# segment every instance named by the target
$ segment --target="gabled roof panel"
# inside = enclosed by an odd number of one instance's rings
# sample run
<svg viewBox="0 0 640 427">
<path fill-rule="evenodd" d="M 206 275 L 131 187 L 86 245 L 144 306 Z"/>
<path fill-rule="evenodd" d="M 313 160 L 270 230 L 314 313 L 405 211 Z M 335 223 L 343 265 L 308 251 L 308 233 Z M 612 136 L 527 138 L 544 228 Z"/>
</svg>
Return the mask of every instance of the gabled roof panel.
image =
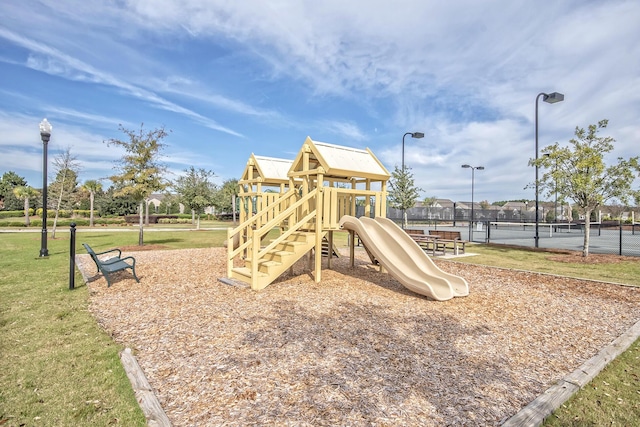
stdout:
<svg viewBox="0 0 640 427">
<path fill-rule="evenodd" d="M 254 156 L 255 161 L 255 165 L 259 173 L 265 182 L 288 182 L 288 172 L 293 162 L 292 160 L 260 156 Z"/>
<path fill-rule="evenodd" d="M 381 180 L 387 181 L 391 175 L 389 173 L 370 150 L 366 150 L 314 141 L 308 136 L 304 144 L 308 144 L 312 154 L 317 160 L 325 171 L 326 176 L 335 176 Z M 294 161 L 292 170 L 296 169 L 296 162 L 300 163 L 302 151 Z M 298 163 L 297 170 L 299 170 L 299 165 Z"/>
</svg>

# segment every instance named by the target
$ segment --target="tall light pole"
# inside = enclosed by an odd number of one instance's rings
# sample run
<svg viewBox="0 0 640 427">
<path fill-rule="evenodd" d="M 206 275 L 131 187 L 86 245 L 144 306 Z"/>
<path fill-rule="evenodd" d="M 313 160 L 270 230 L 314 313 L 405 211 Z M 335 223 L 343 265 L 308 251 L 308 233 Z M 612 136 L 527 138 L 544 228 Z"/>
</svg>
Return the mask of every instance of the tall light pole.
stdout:
<svg viewBox="0 0 640 427">
<path fill-rule="evenodd" d="M 539 248 L 539 193 L 539 184 L 538 179 L 539 168 L 537 163 L 538 157 L 538 101 L 540 97 L 543 97 L 543 101 L 551 104 L 563 101 L 564 99 L 564 95 L 557 92 L 550 93 L 552 94 L 540 93 L 536 96 L 535 109 L 535 158 L 536 162 L 535 171 L 535 248 Z"/>
<path fill-rule="evenodd" d="M 402 144 L 402 170 L 404 171 L 405 166 L 405 162 L 404 157 L 405 159 L 404 152 L 405 142 L 405 138 L 407 135 L 411 135 L 413 139 L 414 138 L 419 139 L 424 137 L 424 133 L 420 132 L 408 132 L 403 135 Z"/>
<path fill-rule="evenodd" d="M 424 137 L 424 133 L 422 132 L 408 132 L 403 135 L 402 142 L 402 173 L 404 177 L 405 167 L 405 155 L 404 157 L 405 138 L 407 135 L 411 135 L 412 139 L 413 138 L 419 139 Z M 403 229 L 405 225 L 405 210 L 403 207 L 402 212 L 402 217 L 401 221 Z"/>
<path fill-rule="evenodd" d="M 40 257 L 48 257 L 47 240 L 47 159 L 48 143 L 50 138 L 52 127 L 45 117 L 42 121 L 39 126 L 41 138 L 43 143 L 43 186 L 42 193 L 43 197 L 42 210 L 42 227 Z"/>
<path fill-rule="evenodd" d="M 477 166 L 475 167 L 468 164 L 464 164 L 460 167 L 465 168 L 470 168 L 472 172 L 472 179 L 471 202 L 471 214 L 469 224 L 469 241 L 472 241 L 473 226 L 474 214 L 474 174 L 475 170 L 482 170 L 486 169 L 482 166 Z"/>
<path fill-rule="evenodd" d="M 554 170 L 555 176 L 556 174 L 554 181 L 555 199 L 554 204 L 554 222 L 556 223 L 558 222 L 557 217 L 557 209 L 558 193 L 557 184 L 558 186 L 557 173 L 557 169 L 558 165 L 557 158 L 555 160 Z"/>
<path fill-rule="evenodd" d="M 557 159 L 556 157 L 554 160 L 554 186 L 555 196 L 554 209 L 554 213 L 553 222 L 555 223 L 559 222 L 557 220 L 557 168 L 558 164 Z M 543 157 L 550 157 L 550 153 L 546 153 Z"/>
</svg>

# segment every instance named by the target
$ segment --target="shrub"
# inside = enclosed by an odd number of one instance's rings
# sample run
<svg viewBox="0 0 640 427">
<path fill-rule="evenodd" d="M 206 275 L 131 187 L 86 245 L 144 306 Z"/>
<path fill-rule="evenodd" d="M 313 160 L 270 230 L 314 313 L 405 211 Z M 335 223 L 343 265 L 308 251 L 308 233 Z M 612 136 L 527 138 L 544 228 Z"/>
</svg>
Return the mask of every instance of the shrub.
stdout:
<svg viewBox="0 0 640 427">
<path fill-rule="evenodd" d="M 14 221 L 0 221 L 0 227 L 26 227 L 25 223 L 24 222 Z M 33 224 L 33 221 L 30 222 Z"/>
<path fill-rule="evenodd" d="M 0 211 L 0 219 L 5 218 L 25 217 L 24 216 L 24 210 L 19 210 L 14 211 Z"/>
<path fill-rule="evenodd" d="M 126 221 L 121 217 L 110 217 L 108 218 L 100 218 L 94 219 L 94 225 L 127 225 Z"/>
<path fill-rule="evenodd" d="M 186 224 L 191 223 L 191 219 L 189 218 L 162 218 L 158 219 L 158 224 Z"/>
<path fill-rule="evenodd" d="M 80 218 L 89 218 L 90 216 L 90 210 L 73 210 L 73 217 Z M 94 218 L 97 214 L 95 210 L 94 209 Z"/>
<path fill-rule="evenodd" d="M 51 218 L 53 218 L 55 215 L 55 211 L 50 209 L 48 209 L 47 212 L 48 219 Z M 35 213 L 36 213 L 37 216 L 42 216 L 42 212 L 43 212 L 42 208 L 38 208 Z"/>
<path fill-rule="evenodd" d="M 153 214 L 155 215 L 149 215 L 149 223 L 152 224 L 156 224 L 161 219 L 166 219 L 177 218 L 177 215 L 157 215 Z M 139 215 L 126 215 L 124 218 L 127 223 L 130 223 L 135 224 L 139 223 Z"/>
</svg>

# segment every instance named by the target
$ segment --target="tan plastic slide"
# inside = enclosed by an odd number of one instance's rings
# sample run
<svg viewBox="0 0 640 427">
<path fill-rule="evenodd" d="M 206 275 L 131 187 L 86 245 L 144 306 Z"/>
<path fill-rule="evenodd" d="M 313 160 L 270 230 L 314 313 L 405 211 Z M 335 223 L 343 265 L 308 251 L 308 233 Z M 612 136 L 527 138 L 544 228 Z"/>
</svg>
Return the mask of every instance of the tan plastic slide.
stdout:
<svg viewBox="0 0 640 427">
<path fill-rule="evenodd" d="M 428 256 L 410 236 L 393 222 L 385 218 L 378 218 L 374 219 L 363 217 L 359 219 L 352 216 L 343 216 L 340 221 L 340 225 L 343 229 L 355 231 L 365 246 L 383 266 L 404 286 L 412 291 L 439 301 L 449 300 L 454 297 L 467 296 L 469 292 L 468 282 L 463 278 L 440 270 Z"/>
</svg>

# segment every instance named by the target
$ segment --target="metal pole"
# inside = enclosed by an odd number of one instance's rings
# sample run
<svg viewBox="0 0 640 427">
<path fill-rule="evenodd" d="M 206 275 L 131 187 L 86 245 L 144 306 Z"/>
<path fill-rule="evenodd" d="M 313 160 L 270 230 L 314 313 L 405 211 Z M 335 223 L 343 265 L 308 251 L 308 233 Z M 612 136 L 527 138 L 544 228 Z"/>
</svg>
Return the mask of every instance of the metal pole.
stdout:
<svg viewBox="0 0 640 427">
<path fill-rule="evenodd" d="M 43 144 L 43 186 L 42 193 L 43 197 L 42 216 L 41 247 L 39 257 L 48 257 L 47 240 L 47 195 L 47 161 L 48 143 L 50 139 L 50 134 L 41 131 L 41 137 Z"/>
<path fill-rule="evenodd" d="M 70 258 L 69 281 L 69 289 L 72 290 L 74 289 L 75 281 L 75 253 L 76 231 L 76 223 L 72 222 L 70 225 Z"/>
<path fill-rule="evenodd" d="M 402 171 L 404 171 L 405 163 L 404 149 L 405 145 L 405 138 L 407 135 L 411 135 L 411 132 L 408 132 L 404 134 L 402 140 Z"/>
<path fill-rule="evenodd" d="M 622 247 L 623 233 L 623 229 L 622 222 L 620 219 L 619 224 L 619 255 L 622 256 Z"/>
<path fill-rule="evenodd" d="M 534 236 L 535 247 L 538 248 L 539 246 L 539 215 L 538 211 L 539 205 L 539 187 L 538 179 L 539 168 L 537 163 L 538 159 L 538 101 L 540 97 L 546 95 L 543 93 L 539 93 L 536 98 L 535 107 L 535 158 L 536 162 L 535 169 L 535 238 Z"/>
<path fill-rule="evenodd" d="M 453 225 L 455 228 L 456 224 L 456 207 L 457 203 L 455 201 L 453 204 Z"/>
<path fill-rule="evenodd" d="M 474 208 L 474 177 L 475 167 L 471 167 L 472 173 L 472 186 L 471 211 L 471 215 L 469 225 L 469 240 L 473 242 L 473 230 Z"/>
<path fill-rule="evenodd" d="M 404 153 L 405 149 L 405 138 L 407 135 L 411 135 L 411 132 L 408 132 L 403 135 L 402 142 L 402 173 L 403 178 L 407 178 L 404 176 L 405 168 L 405 157 Z M 405 219 L 406 211 L 403 204 L 401 223 L 401 228 L 404 229 L 405 227 Z"/>
<path fill-rule="evenodd" d="M 535 188 L 536 208 L 535 217 L 535 247 L 539 247 L 539 214 L 538 209 L 539 199 L 538 171 L 539 167 L 537 162 L 538 158 L 538 102 L 540 97 L 543 96 L 543 101 L 551 104 L 563 101 L 564 99 L 564 95 L 558 92 L 554 92 L 549 94 L 543 93 L 539 93 L 536 98 L 535 107 L 535 148 L 536 152 L 535 179 Z"/>
<path fill-rule="evenodd" d="M 555 223 L 559 222 L 557 220 L 557 157 L 555 160 L 555 171 L 556 175 L 555 180 L 555 192 L 554 211 L 554 221 Z"/>
</svg>

